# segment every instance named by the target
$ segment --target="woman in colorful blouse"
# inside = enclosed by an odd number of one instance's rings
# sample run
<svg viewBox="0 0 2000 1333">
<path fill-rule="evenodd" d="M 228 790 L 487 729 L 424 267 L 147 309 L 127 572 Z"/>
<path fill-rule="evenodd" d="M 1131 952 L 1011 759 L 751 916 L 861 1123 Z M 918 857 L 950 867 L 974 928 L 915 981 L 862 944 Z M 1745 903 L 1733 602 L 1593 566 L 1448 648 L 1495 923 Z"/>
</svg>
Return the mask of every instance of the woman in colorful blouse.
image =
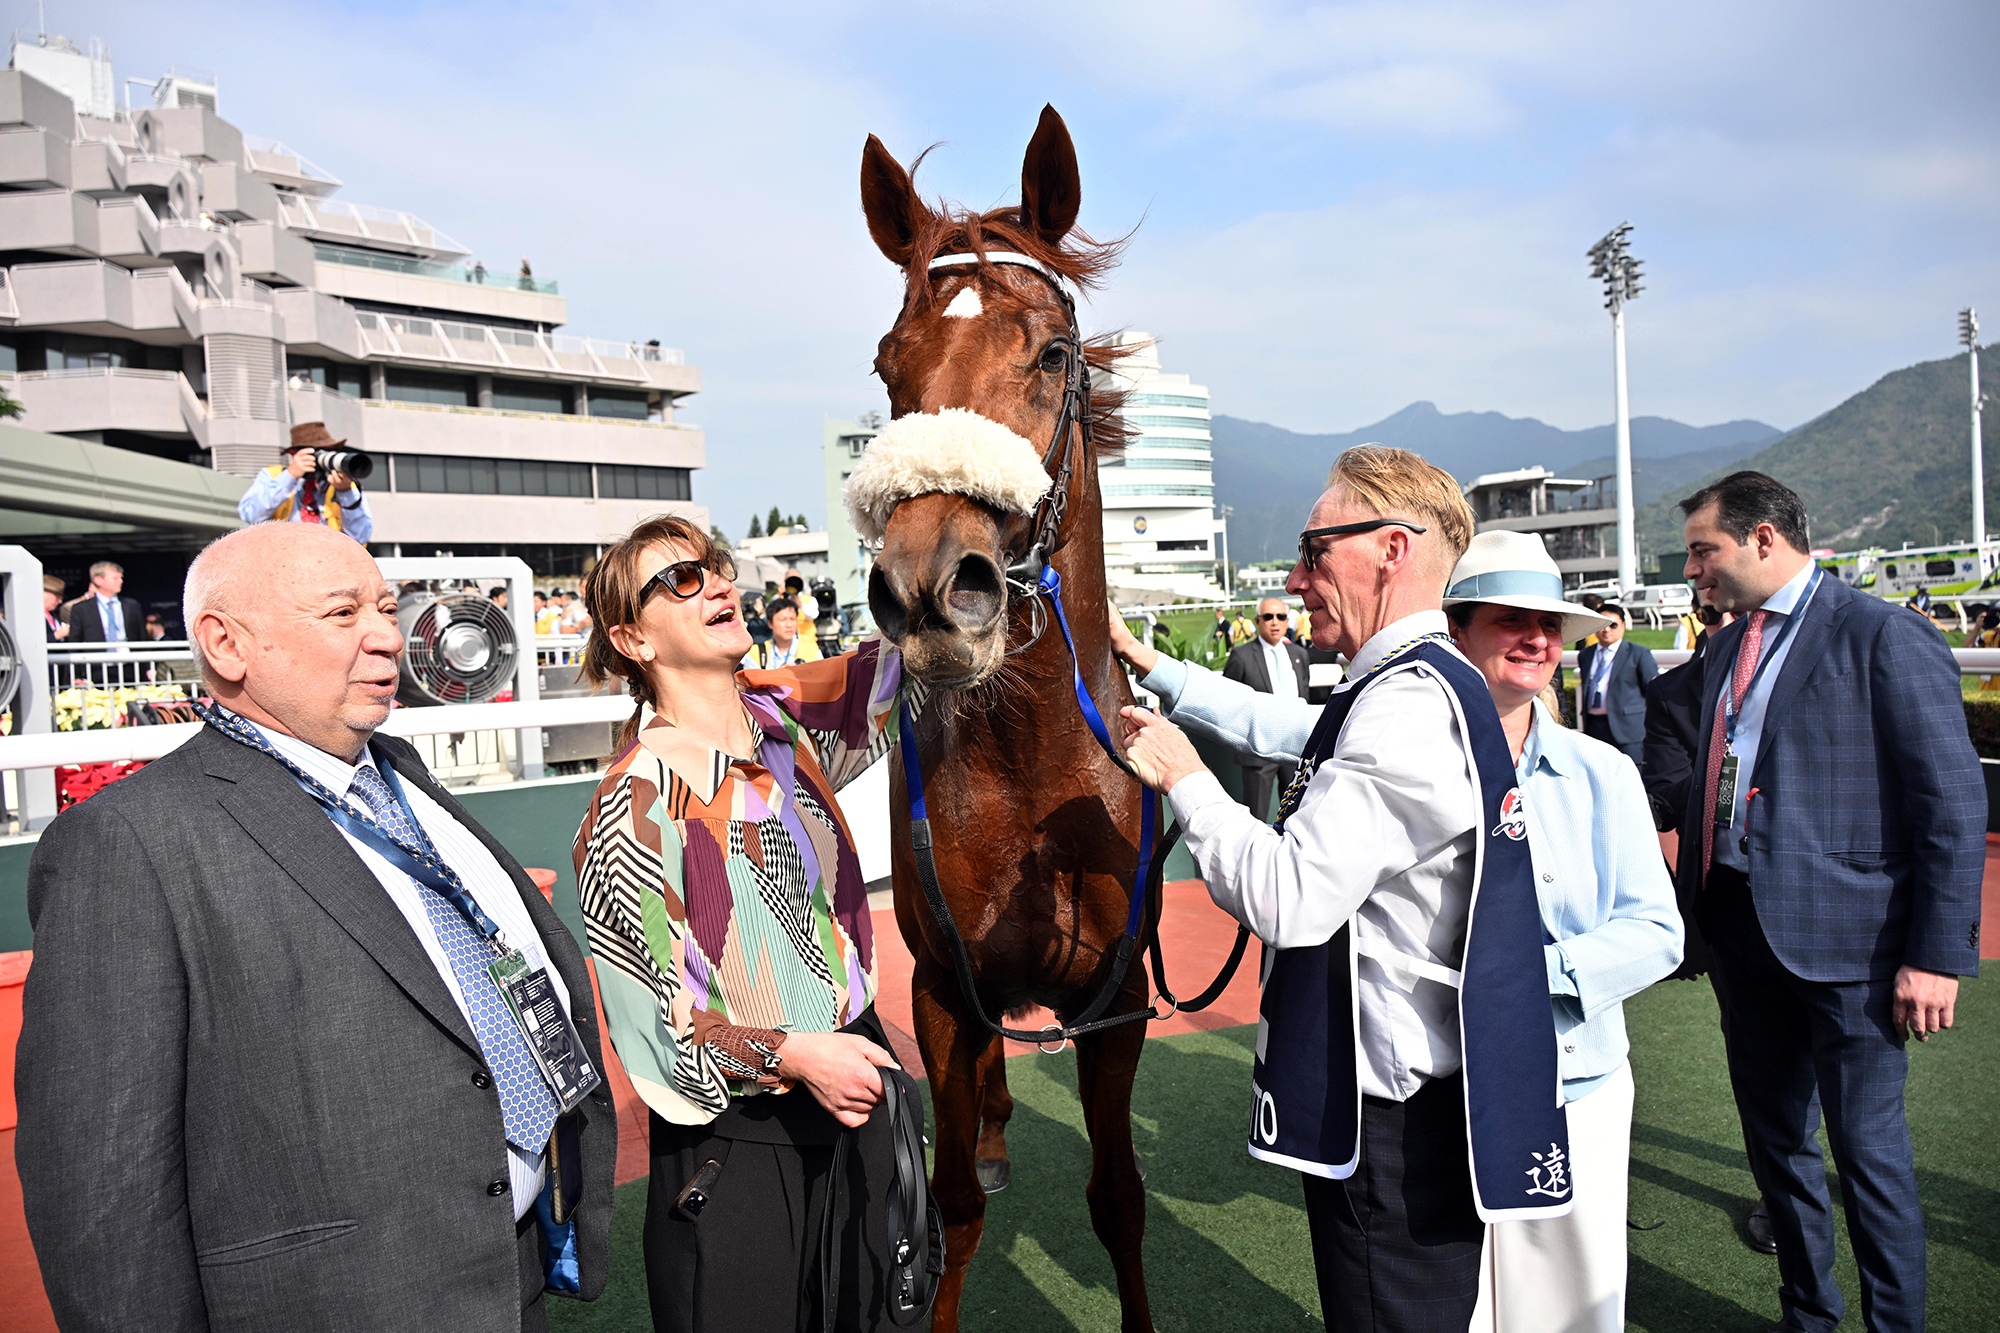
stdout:
<svg viewBox="0 0 2000 1333">
<path fill-rule="evenodd" d="M 651 1183 L 643 1246 L 656 1329 L 817 1330 L 819 1213 L 839 1131 L 864 1124 L 882 1095 L 877 1067 L 895 1063 L 873 1011 L 876 963 L 865 883 L 834 792 L 888 748 L 901 659 L 874 640 L 841 657 L 773 670 L 737 670 L 750 644 L 728 554 L 692 523 L 668 516 L 650 520 L 606 552 L 585 587 L 593 627 L 583 670 L 594 682 L 624 681 L 639 704 L 579 829 L 573 857 L 611 1038 L 634 1087 L 650 1107 Z M 881 1308 L 850 1290 L 842 1306 Z M 692 1181 L 706 1201 L 676 1203 Z"/>
</svg>

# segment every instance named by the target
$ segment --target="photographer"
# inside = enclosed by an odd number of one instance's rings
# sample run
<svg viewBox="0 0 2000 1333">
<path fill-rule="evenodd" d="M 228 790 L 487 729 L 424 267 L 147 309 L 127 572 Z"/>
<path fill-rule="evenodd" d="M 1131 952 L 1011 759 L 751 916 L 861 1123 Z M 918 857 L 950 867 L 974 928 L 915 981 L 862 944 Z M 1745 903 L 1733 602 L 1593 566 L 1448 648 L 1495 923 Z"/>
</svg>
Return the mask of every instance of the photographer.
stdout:
<svg viewBox="0 0 2000 1333">
<path fill-rule="evenodd" d="M 323 423 L 313 422 L 292 426 L 290 444 L 281 452 L 286 462 L 263 469 L 239 501 L 239 514 L 247 524 L 267 521 L 321 523 L 366 545 L 372 535 L 372 517 L 365 494 L 346 471 L 320 469 L 320 454 L 342 449 L 347 442 L 333 439 Z"/>
</svg>

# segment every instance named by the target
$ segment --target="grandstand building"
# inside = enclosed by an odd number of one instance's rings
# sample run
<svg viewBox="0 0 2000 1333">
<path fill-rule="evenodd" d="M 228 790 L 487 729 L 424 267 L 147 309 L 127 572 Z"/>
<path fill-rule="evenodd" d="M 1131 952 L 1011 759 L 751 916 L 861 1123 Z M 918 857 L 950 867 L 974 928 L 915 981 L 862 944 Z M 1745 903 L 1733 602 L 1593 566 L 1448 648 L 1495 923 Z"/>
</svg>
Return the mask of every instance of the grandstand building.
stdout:
<svg viewBox="0 0 2000 1333">
<path fill-rule="evenodd" d="M 521 555 L 539 574 L 576 575 L 601 547 L 647 515 L 676 510 L 707 527 L 707 511 L 691 503 L 691 474 L 705 462 L 702 430 L 676 420 L 679 403 L 700 388 L 700 374 L 672 347 L 571 335 L 558 283 L 515 264 L 486 263 L 433 224 L 404 212 L 345 201 L 339 179 L 281 143 L 248 137 L 219 114 L 215 79 L 174 73 L 155 83 L 149 106 L 117 106 L 109 57 L 55 37 L 15 42 L 0 80 L 0 389 L 22 404 L 21 427 L 245 478 L 275 461 L 292 424 L 314 421 L 378 460 L 369 490 L 378 555 Z M 171 529 L 119 532 L 73 517 L 7 518 L 33 504 L 10 491 L 0 502 L 0 541 L 21 540 L 59 572 L 126 551 L 191 551 L 205 534 Z"/>
<path fill-rule="evenodd" d="M 1123 417 L 1135 434 L 1123 457 L 1107 461 L 1099 472 L 1108 583 L 1113 589 L 1158 592 L 1205 600 L 1223 595 L 1216 579 L 1222 523 L 1215 518 L 1208 388 L 1191 383 L 1187 375 L 1163 372 L 1150 334 L 1130 332 L 1118 335 L 1114 342 L 1134 349 L 1101 384 L 1126 392 Z"/>
</svg>

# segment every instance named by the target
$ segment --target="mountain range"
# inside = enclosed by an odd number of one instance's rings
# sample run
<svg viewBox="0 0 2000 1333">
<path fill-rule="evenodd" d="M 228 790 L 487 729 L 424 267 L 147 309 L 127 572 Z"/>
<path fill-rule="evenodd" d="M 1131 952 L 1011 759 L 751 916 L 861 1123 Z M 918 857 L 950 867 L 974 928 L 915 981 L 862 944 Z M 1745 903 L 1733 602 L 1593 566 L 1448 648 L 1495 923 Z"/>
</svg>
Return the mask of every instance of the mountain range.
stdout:
<svg viewBox="0 0 2000 1333">
<path fill-rule="evenodd" d="M 1323 489 L 1328 468 L 1342 450 L 1366 442 L 1411 449 L 1465 482 L 1484 473 L 1543 465 L 1564 476 L 1592 478 L 1614 472 L 1612 425 L 1567 431 L 1533 418 L 1517 418 L 1494 412 L 1442 413 L 1430 402 L 1417 402 L 1372 425 L 1341 434 L 1305 434 L 1225 415 L 1212 419 L 1213 471 L 1217 505 L 1229 505 L 1229 557 L 1241 565 L 1292 557 L 1305 506 Z M 1656 500 L 1678 498 L 1700 477 L 1730 468 L 1784 437 L 1784 431 L 1752 419 L 1698 427 L 1661 417 L 1643 416 L 1632 419 L 1635 503 L 1643 507 Z"/>
</svg>

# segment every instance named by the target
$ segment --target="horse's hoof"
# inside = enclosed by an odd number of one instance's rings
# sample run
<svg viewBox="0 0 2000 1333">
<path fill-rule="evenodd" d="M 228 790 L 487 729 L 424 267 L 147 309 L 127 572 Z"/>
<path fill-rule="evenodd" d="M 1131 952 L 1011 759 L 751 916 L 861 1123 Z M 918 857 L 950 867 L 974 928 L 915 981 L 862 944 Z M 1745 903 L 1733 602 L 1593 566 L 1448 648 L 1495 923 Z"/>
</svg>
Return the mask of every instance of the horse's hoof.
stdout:
<svg viewBox="0 0 2000 1333">
<path fill-rule="evenodd" d="M 975 1159 L 976 1177 L 983 1191 L 989 1195 L 1005 1189 L 1010 1182 L 1011 1172 L 1011 1165 L 1008 1159 Z"/>
</svg>

